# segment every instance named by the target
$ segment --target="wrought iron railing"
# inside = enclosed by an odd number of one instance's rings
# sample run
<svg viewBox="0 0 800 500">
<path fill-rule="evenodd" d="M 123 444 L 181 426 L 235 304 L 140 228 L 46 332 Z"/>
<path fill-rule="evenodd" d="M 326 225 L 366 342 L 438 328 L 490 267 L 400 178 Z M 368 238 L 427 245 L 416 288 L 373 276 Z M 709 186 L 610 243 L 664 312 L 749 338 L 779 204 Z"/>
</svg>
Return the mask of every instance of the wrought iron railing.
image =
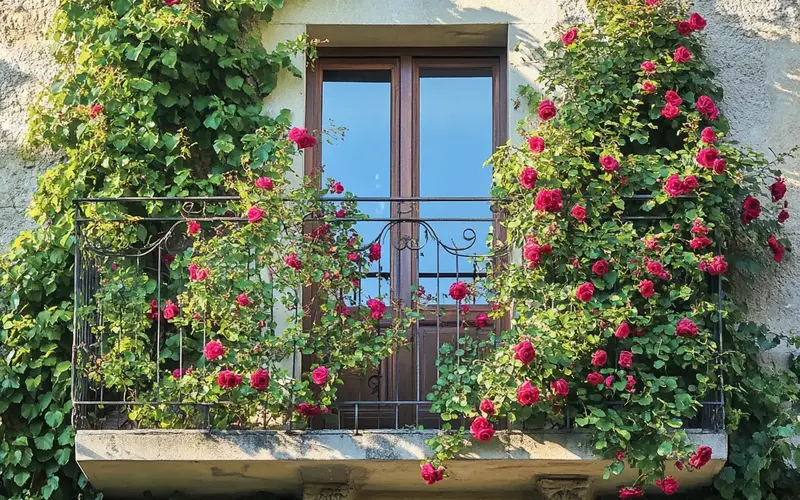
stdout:
<svg viewBox="0 0 800 500">
<path fill-rule="evenodd" d="M 363 377 L 348 377 L 332 414 L 312 420 L 313 428 L 360 430 L 365 429 L 439 428 L 442 423 L 425 397 L 438 378 L 438 361 L 443 343 L 457 343 L 464 336 L 485 335 L 508 326 L 508 318 L 497 320 L 483 332 L 470 327 L 477 313 L 491 310 L 491 304 L 471 302 L 469 313 L 446 296 L 450 283 L 457 281 L 476 281 L 486 276 L 486 270 L 511 256 L 490 249 L 492 238 L 503 237 L 497 209 L 499 200 L 488 198 L 396 198 L 362 197 L 351 200 L 370 218 L 353 220 L 343 216 L 337 220 L 356 223 L 366 242 L 380 242 L 390 251 L 373 263 L 351 301 L 358 305 L 371 296 L 391 294 L 409 300 L 412 292 L 407 285 L 423 286 L 433 298 L 429 317 L 415 322 L 407 334 L 411 348 L 397 353 Z M 190 425 L 201 429 L 211 426 L 211 414 L 216 406 L 237 404 L 229 401 L 206 403 L 162 399 L 158 389 L 168 368 L 161 363 L 165 349 L 179 349 L 177 370 L 185 370 L 194 362 L 183 354 L 188 332 L 170 327 L 159 313 L 149 331 L 150 351 L 138 353 L 153 365 L 154 390 L 146 398 L 109 389 L 103 379 L 91 376 L 93 366 L 105 359 L 107 340 L 115 335 L 122 341 L 127 332 L 108 330 L 105 316 L 108 312 L 95 307 L 109 265 L 123 260 L 155 277 L 154 297 L 160 312 L 166 302 L 161 292 L 167 281 L 170 257 L 189 248 L 193 243 L 184 236 L 189 221 L 238 225 L 247 222 L 247 218 L 235 216 L 227 208 L 238 200 L 237 196 L 192 198 L 104 198 L 75 200 L 75 311 L 72 396 L 74 407 L 73 423 L 79 428 L 122 429 L 139 425 L 127 416 L 137 407 L 158 405 L 179 411 L 184 405 L 196 408 L 201 416 Z M 168 207 L 163 211 L 172 215 L 135 217 L 142 244 L 121 248 L 103 239 L 114 224 L 130 224 L 131 218 L 116 219 L 107 213 L 145 214 L 144 205 L 156 203 Z M 696 419 L 685 423 L 692 428 L 717 429 L 723 425 L 723 396 L 720 390 L 709 395 Z M 562 421 L 546 424 L 548 428 L 570 430 L 581 408 L 566 404 Z M 644 224 L 664 219 L 664 215 L 633 215 L 629 218 Z M 291 355 L 291 373 L 298 374 L 305 363 L 301 355 Z M 262 427 L 292 429 L 292 422 L 260 421 Z M 253 254 L 251 277 L 261 280 L 257 256 Z M 721 349 L 722 320 L 720 316 L 716 341 Z M 337 203 L 343 198 L 329 198 L 320 203 Z M 125 208 L 104 211 L 103 206 Z M 316 216 L 309 215 L 306 220 L 313 224 Z M 208 337 L 202 332 L 203 345 Z"/>
</svg>

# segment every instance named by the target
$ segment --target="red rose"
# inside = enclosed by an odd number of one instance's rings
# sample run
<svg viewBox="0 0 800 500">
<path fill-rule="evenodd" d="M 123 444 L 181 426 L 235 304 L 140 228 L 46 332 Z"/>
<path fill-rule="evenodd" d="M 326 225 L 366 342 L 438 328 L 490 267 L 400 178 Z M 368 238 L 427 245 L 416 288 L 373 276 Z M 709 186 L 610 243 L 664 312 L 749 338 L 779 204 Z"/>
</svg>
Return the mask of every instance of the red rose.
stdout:
<svg viewBox="0 0 800 500">
<path fill-rule="evenodd" d="M 491 400 L 487 399 L 483 399 L 480 404 L 480 411 L 487 415 L 493 415 L 496 411 L 495 405 Z"/>
<path fill-rule="evenodd" d="M 557 112 L 556 108 L 552 101 L 546 99 L 546 100 L 541 101 L 538 107 L 538 115 L 540 119 L 546 121 L 551 119 L 555 117 Z"/>
<path fill-rule="evenodd" d="M 192 263 L 187 267 L 190 281 L 202 281 L 206 279 L 209 275 L 209 270 L 205 268 L 199 269 L 198 264 Z"/>
<path fill-rule="evenodd" d="M 687 175 L 683 180 L 684 189 L 687 194 L 691 192 L 698 187 L 698 182 L 696 177 L 692 175 Z"/>
<path fill-rule="evenodd" d="M 248 211 L 247 216 L 249 223 L 257 223 L 262 219 L 265 212 L 261 209 L 257 207 L 253 206 Z"/>
<path fill-rule="evenodd" d="M 485 313 L 479 313 L 476 317 L 475 321 L 477 329 L 478 328 L 483 328 L 489 325 L 490 321 L 489 316 Z"/>
<path fill-rule="evenodd" d="M 594 386 L 596 386 L 602 384 L 604 380 L 604 378 L 602 374 L 596 372 L 592 372 L 588 374 L 586 379 L 588 383 Z"/>
<path fill-rule="evenodd" d="M 571 215 L 580 222 L 584 222 L 587 214 L 586 209 L 577 203 L 572 209 Z"/>
<path fill-rule="evenodd" d="M 626 487 L 619 490 L 619 497 L 621 500 L 625 500 L 633 498 L 637 498 L 643 496 L 643 490 L 639 487 Z"/>
<path fill-rule="evenodd" d="M 644 328 L 640 327 L 635 327 L 633 331 L 634 336 L 639 337 L 641 337 L 645 335 L 646 334 L 646 330 Z"/>
<path fill-rule="evenodd" d="M 631 351 L 621 351 L 619 355 L 618 361 L 618 365 L 623 368 L 630 368 L 632 365 L 633 356 Z"/>
<path fill-rule="evenodd" d="M 520 185 L 524 188 L 530 190 L 534 188 L 536 184 L 538 175 L 536 170 L 531 167 L 525 167 L 520 174 L 519 179 Z"/>
<path fill-rule="evenodd" d="M 90 113 L 89 117 L 93 120 L 97 118 L 103 110 L 104 108 L 105 107 L 101 104 L 95 104 L 97 105 L 93 105 L 90 109 Z"/>
<path fill-rule="evenodd" d="M 187 369 L 181 369 L 177 368 L 173 370 L 172 374 L 174 379 L 176 380 L 180 380 L 182 378 L 186 375 L 188 375 L 193 372 L 191 367 Z"/>
<path fill-rule="evenodd" d="M 233 389 L 237 387 L 242 381 L 243 377 L 233 372 L 226 368 L 218 374 L 217 381 L 219 386 L 225 389 Z"/>
<path fill-rule="evenodd" d="M 785 248 L 777 239 L 774 235 L 771 235 L 767 241 L 769 247 L 772 252 L 774 261 L 779 262 L 783 260 L 785 253 Z"/>
<path fill-rule="evenodd" d="M 619 162 L 613 157 L 609 155 L 605 155 L 600 158 L 600 162 L 606 172 L 613 172 L 619 168 Z"/>
<path fill-rule="evenodd" d="M 306 402 L 300 402 L 295 408 L 295 412 L 299 413 L 306 417 L 311 417 L 316 416 L 321 414 L 322 412 L 321 408 L 317 405 L 313 405 Z"/>
<path fill-rule="evenodd" d="M 562 43 L 563 41 L 564 46 L 568 46 L 572 44 L 576 39 L 578 35 L 578 28 L 571 28 L 565 33 L 561 37 Z"/>
<path fill-rule="evenodd" d="M 266 390 L 269 384 L 270 380 L 270 375 L 268 371 L 263 369 L 259 369 L 251 374 L 250 379 L 250 386 L 255 389 L 262 392 Z"/>
<path fill-rule="evenodd" d="M 255 187 L 268 191 L 272 191 L 274 188 L 274 184 L 271 178 L 267 177 L 261 177 L 255 180 Z"/>
<path fill-rule="evenodd" d="M 579 300 L 583 302 L 587 302 L 591 300 L 593 296 L 595 288 L 591 282 L 585 282 L 577 288 L 576 292 L 576 296 Z"/>
<path fill-rule="evenodd" d="M 637 381 L 636 381 L 635 377 L 631 376 L 632 375 L 627 375 L 626 378 L 626 385 L 625 390 L 630 393 L 634 393 L 636 389 L 636 385 Z"/>
<path fill-rule="evenodd" d="M 657 5 L 660 1 L 661 0 L 645 0 L 646 5 L 649 6 L 653 6 Z"/>
<path fill-rule="evenodd" d="M 514 359 L 520 360 L 522 364 L 527 366 L 535 359 L 536 355 L 535 349 L 530 341 L 526 339 L 524 339 L 512 349 L 515 351 Z"/>
<path fill-rule="evenodd" d="M 683 461 L 679 460 L 675 462 L 675 466 L 677 470 L 683 471 L 685 467 Z"/>
<path fill-rule="evenodd" d="M 680 115 L 680 110 L 677 106 L 667 103 L 662 110 L 661 113 L 662 116 L 668 119 L 673 119 Z"/>
<path fill-rule="evenodd" d="M 427 463 L 422 466 L 420 474 L 423 480 L 429 485 L 435 484 L 437 482 L 443 480 L 444 476 L 444 468 L 442 467 L 435 469 L 433 465 L 429 463 Z"/>
<path fill-rule="evenodd" d="M 711 263 L 707 263 L 706 269 L 709 273 L 709 274 L 718 276 L 723 274 L 727 271 L 728 265 L 723 255 L 720 255 L 713 257 Z"/>
<path fill-rule="evenodd" d="M 313 383 L 317 385 L 321 385 L 325 384 L 328 380 L 329 376 L 329 369 L 323 366 L 319 366 L 313 371 L 311 376 Z"/>
<path fill-rule="evenodd" d="M 625 459 L 625 453 L 621 451 L 617 451 L 616 453 L 615 451 L 615 458 L 619 461 L 624 461 Z"/>
<path fill-rule="evenodd" d="M 690 247 L 695 250 L 704 248 L 714 243 L 708 238 L 704 236 L 700 237 L 696 237 L 690 240 Z"/>
<path fill-rule="evenodd" d="M 303 128 L 294 127 L 289 131 L 288 135 L 288 139 L 296 144 L 298 148 L 303 149 L 307 148 L 312 147 L 317 143 L 316 139 L 308 133 L 307 129 Z"/>
<path fill-rule="evenodd" d="M 532 136 L 528 141 L 529 148 L 532 152 L 537 154 L 543 152 L 545 148 L 545 143 L 543 138 L 538 136 Z"/>
<path fill-rule="evenodd" d="M 194 235 L 200 232 L 201 228 L 200 224 L 198 222 L 194 221 L 189 221 L 187 224 L 187 234 L 192 235 Z"/>
<path fill-rule="evenodd" d="M 165 5 L 170 6 L 170 7 L 175 5 L 179 4 L 181 0 L 164 0 Z"/>
<path fill-rule="evenodd" d="M 656 480 L 655 482 L 656 486 L 662 490 L 666 495 L 672 495 L 678 491 L 679 485 L 678 481 L 672 477 L 668 477 L 662 480 Z"/>
<path fill-rule="evenodd" d="M 159 315 L 159 309 L 157 300 L 153 299 L 150 303 L 150 307 L 149 312 L 145 315 L 150 319 L 157 319 Z"/>
<path fill-rule="evenodd" d="M 336 181 L 331 185 L 330 190 L 332 193 L 337 194 L 341 194 L 344 192 L 344 188 L 340 181 Z"/>
<path fill-rule="evenodd" d="M 717 159 L 716 161 L 715 159 L 713 166 L 713 170 L 717 175 L 721 175 L 724 171 L 725 170 L 726 164 L 725 160 L 721 159 Z"/>
<path fill-rule="evenodd" d="M 651 298 L 655 293 L 654 289 L 654 285 L 652 281 L 648 280 L 642 280 L 639 285 L 639 290 L 642 296 L 647 299 Z"/>
<path fill-rule="evenodd" d="M 788 211 L 784 209 L 782 209 L 779 213 L 777 219 L 779 223 L 783 223 L 788 219 L 790 215 Z"/>
<path fill-rule="evenodd" d="M 747 224 L 760 216 L 761 211 L 760 200 L 749 195 L 744 199 L 743 204 L 742 223 Z"/>
<path fill-rule="evenodd" d="M 682 99 L 676 91 L 672 90 L 668 90 L 665 94 L 664 98 L 667 104 L 671 104 L 675 106 L 680 106 L 682 103 Z"/>
<path fill-rule="evenodd" d="M 602 350 L 598 350 L 593 354 L 591 362 L 592 365 L 599 368 L 605 365 L 607 361 L 607 355 L 606 351 Z"/>
<path fill-rule="evenodd" d="M 684 46 L 680 46 L 675 49 L 673 57 L 674 61 L 678 63 L 684 63 L 690 61 L 692 57 L 692 53 Z"/>
<path fill-rule="evenodd" d="M 292 253 L 283 258 L 286 265 L 296 270 L 302 269 L 302 263 L 298 257 L 297 253 Z"/>
<path fill-rule="evenodd" d="M 718 117 L 719 113 L 717 108 L 714 102 L 710 97 L 706 96 L 700 96 L 697 100 L 695 104 L 695 109 L 703 115 L 709 120 L 714 120 Z"/>
<path fill-rule="evenodd" d="M 696 450 L 695 454 L 690 458 L 689 463 L 693 468 L 698 469 L 702 468 L 706 464 L 710 461 L 712 454 L 712 448 L 705 446 L 699 446 Z"/>
<path fill-rule="evenodd" d="M 693 31 L 688 21 L 681 21 L 676 24 L 676 28 L 679 33 L 683 36 L 689 36 L 692 32 Z"/>
<path fill-rule="evenodd" d="M 612 375 L 608 375 L 610 376 L 607 376 L 604 382 L 607 388 L 611 388 L 614 382 L 614 378 Z"/>
<path fill-rule="evenodd" d="M 614 336 L 621 339 L 627 338 L 630 333 L 630 328 L 627 322 L 624 321 L 616 328 Z"/>
<path fill-rule="evenodd" d="M 696 30 L 699 31 L 704 29 L 707 25 L 707 21 L 700 15 L 696 13 L 690 14 L 690 16 L 688 21 L 692 30 Z"/>
<path fill-rule="evenodd" d="M 656 88 L 655 84 L 651 81 L 644 81 L 642 84 L 642 89 L 643 93 L 647 94 L 651 94 L 655 92 Z"/>
<path fill-rule="evenodd" d="M 684 183 L 677 174 L 672 174 L 665 183 L 664 188 L 665 192 L 672 197 L 676 197 L 685 194 L 686 190 Z"/>
<path fill-rule="evenodd" d="M 709 229 L 702 225 L 701 219 L 695 219 L 692 227 L 690 231 L 692 234 L 701 235 L 706 235 L 709 233 Z"/>
<path fill-rule="evenodd" d="M 662 274 L 664 270 L 663 266 L 660 262 L 656 261 L 652 261 L 647 263 L 647 271 L 651 274 L 658 276 Z"/>
<path fill-rule="evenodd" d="M 485 418 L 481 416 L 474 419 L 471 425 L 470 430 L 472 434 L 477 440 L 486 442 L 491 440 L 494 434 L 494 429 L 491 423 Z"/>
<path fill-rule="evenodd" d="M 525 406 L 537 403 L 540 399 L 540 393 L 539 389 L 533 386 L 530 381 L 526 381 L 518 387 L 517 392 L 517 400 L 521 405 Z"/>
<path fill-rule="evenodd" d="M 555 189 L 551 190 L 540 190 L 537 194 L 535 200 L 535 208 L 540 211 L 557 212 L 563 207 L 562 194 L 561 189 Z"/>
<path fill-rule="evenodd" d="M 535 268 L 539 264 L 541 257 L 541 247 L 530 238 L 523 247 L 523 254 L 524 258 L 528 261 L 528 268 Z"/>
<path fill-rule="evenodd" d="M 380 260 L 382 253 L 382 246 L 378 243 L 373 243 L 370 248 L 369 253 L 369 260 L 372 262 Z"/>
<path fill-rule="evenodd" d="M 370 316 L 373 320 L 378 321 L 382 319 L 385 313 L 386 309 L 386 305 L 381 301 L 377 299 L 369 299 L 366 303 L 368 308 L 370 309 Z"/>
<path fill-rule="evenodd" d="M 783 178 L 777 178 L 775 182 L 771 185 L 769 187 L 773 202 L 781 201 L 785 195 L 787 190 L 785 182 Z"/>
<path fill-rule="evenodd" d="M 650 74 L 654 73 L 656 69 L 656 65 L 654 62 L 650 61 L 643 61 L 640 66 L 642 71 L 643 71 L 648 74 Z"/>
<path fill-rule="evenodd" d="M 450 285 L 449 293 L 452 298 L 457 301 L 464 299 L 468 294 L 468 289 L 466 283 L 459 281 L 457 281 Z"/>
<path fill-rule="evenodd" d="M 208 342 L 204 348 L 204 353 L 205 357 L 209 360 L 213 360 L 224 356 L 225 352 L 224 347 L 220 341 L 216 340 L 211 340 L 213 341 Z"/>
<path fill-rule="evenodd" d="M 168 299 L 165 306 L 163 310 L 163 315 L 164 319 L 168 320 L 173 318 L 177 316 L 179 312 L 178 306 L 170 300 Z"/>
<path fill-rule="evenodd" d="M 237 297 L 237 304 L 241 307 L 246 307 L 252 303 L 245 292 L 244 292 L 238 296 Z"/>
<path fill-rule="evenodd" d="M 676 335 L 684 337 L 692 337 L 696 336 L 698 332 L 698 328 L 694 322 L 689 318 L 682 318 L 678 323 L 676 327 Z"/>
<path fill-rule="evenodd" d="M 706 168 L 713 168 L 715 161 L 719 158 L 719 154 L 718 150 L 712 147 L 707 147 L 709 148 L 704 148 L 699 151 L 696 156 L 696 160 L 698 164 Z"/>
<path fill-rule="evenodd" d="M 600 277 L 604 276 L 609 270 L 609 265 L 607 261 L 603 259 L 600 259 L 593 264 L 592 268 L 592 272 L 596 275 Z"/>
<path fill-rule="evenodd" d="M 566 380 L 560 379 L 556 381 L 550 383 L 551 388 L 558 396 L 565 397 L 569 394 L 569 386 Z"/>
<path fill-rule="evenodd" d="M 705 127 L 701 133 L 701 139 L 703 143 L 709 144 L 713 144 L 716 140 L 717 136 L 712 127 Z"/>
</svg>

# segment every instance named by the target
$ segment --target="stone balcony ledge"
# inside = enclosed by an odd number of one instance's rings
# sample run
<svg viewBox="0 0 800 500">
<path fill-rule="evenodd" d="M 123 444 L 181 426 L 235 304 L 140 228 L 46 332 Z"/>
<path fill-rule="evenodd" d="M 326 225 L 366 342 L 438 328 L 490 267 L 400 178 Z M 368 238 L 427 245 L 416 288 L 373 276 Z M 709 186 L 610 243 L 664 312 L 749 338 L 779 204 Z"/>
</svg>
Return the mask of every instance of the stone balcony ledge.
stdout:
<svg viewBox="0 0 800 500">
<path fill-rule="evenodd" d="M 93 485 L 110 498 L 137 496 L 148 493 L 157 497 L 178 492 L 189 495 L 227 495 L 266 491 L 298 498 L 317 498 L 307 493 L 320 485 L 347 485 L 348 494 L 329 498 L 409 498 L 408 493 L 415 492 L 414 498 L 445 498 L 460 491 L 458 498 L 537 498 L 543 494 L 542 479 L 563 479 L 581 484 L 576 500 L 612 492 L 621 484 L 628 484 L 636 478 L 635 471 L 628 470 L 608 481 L 601 480 L 607 462 L 592 453 L 587 433 L 574 431 L 526 433 L 518 431 L 500 431 L 492 442 L 475 444 L 448 464 L 450 478 L 433 486 L 426 486 L 419 477 L 419 465 L 429 451 L 424 441 L 436 431 L 377 430 L 359 431 L 233 431 L 151 430 L 91 431 L 78 431 L 76 438 L 77 461 Z M 727 438 L 724 433 L 690 431 L 693 440 L 714 449 L 713 460 L 699 472 L 687 473 L 671 470 L 685 488 L 709 483 L 726 462 Z M 327 498 L 327 493 L 316 496 Z"/>
</svg>

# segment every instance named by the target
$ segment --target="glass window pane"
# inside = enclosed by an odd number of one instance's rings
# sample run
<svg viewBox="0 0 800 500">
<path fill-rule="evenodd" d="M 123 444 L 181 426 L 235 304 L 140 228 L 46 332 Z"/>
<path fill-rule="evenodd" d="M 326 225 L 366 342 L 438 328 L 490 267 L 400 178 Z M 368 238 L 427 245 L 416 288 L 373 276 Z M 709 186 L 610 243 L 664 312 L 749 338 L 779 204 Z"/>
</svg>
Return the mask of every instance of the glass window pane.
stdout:
<svg viewBox="0 0 800 500">
<path fill-rule="evenodd" d="M 491 168 L 482 166 L 493 152 L 493 81 L 491 69 L 422 69 L 420 75 L 420 197 L 488 197 L 491 185 Z M 428 235 L 430 241 L 420 252 L 420 282 L 429 293 L 436 295 L 437 275 L 458 273 L 458 280 L 469 281 L 476 269 L 469 255 L 485 255 L 489 251 L 486 241 L 492 222 L 488 220 L 463 220 L 468 219 L 492 219 L 489 202 L 435 202 L 421 203 L 420 212 L 422 218 L 452 218 L 461 220 L 452 222 L 430 222 L 431 226 L 441 244 L 437 246 L 432 234 Z M 442 303 L 453 303 L 449 298 L 445 299 L 450 284 L 456 280 L 455 276 L 441 277 L 438 284 Z M 421 227 L 420 234 L 421 243 L 425 242 L 426 230 Z"/>
<path fill-rule="evenodd" d="M 322 109 L 322 124 L 324 131 L 324 139 L 322 145 L 322 160 L 325 171 L 324 178 L 333 178 L 342 183 L 346 190 L 360 197 L 389 197 L 391 193 L 391 95 L 391 70 L 326 70 L 323 74 Z M 388 281 L 378 282 L 377 277 L 362 280 L 362 301 L 379 295 L 388 296 Z M 365 202 L 359 204 L 359 209 L 373 218 L 388 218 L 390 214 L 390 205 L 384 202 Z M 385 224 L 381 222 L 359 222 L 355 227 L 366 243 L 376 238 Z M 388 271 L 390 255 L 387 234 L 381 244 L 385 249 L 380 262 L 370 264 L 370 272 Z"/>
</svg>

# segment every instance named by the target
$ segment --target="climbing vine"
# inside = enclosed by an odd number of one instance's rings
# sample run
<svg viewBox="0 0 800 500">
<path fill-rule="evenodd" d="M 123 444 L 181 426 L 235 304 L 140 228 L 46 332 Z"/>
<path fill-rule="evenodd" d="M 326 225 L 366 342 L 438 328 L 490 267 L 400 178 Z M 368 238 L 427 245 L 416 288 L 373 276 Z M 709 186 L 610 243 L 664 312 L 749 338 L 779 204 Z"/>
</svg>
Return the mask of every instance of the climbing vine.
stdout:
<svg viewBox="0 0 800 500">
<path fill-rule="evenodd" d="M 484 284 L 498 319 L 510 310 L 512 327 L 485 342 L 463 339 L 460 346 L 444 346 L 439 379 L 429 399 L 446 422 L 444 432 L 429 442 L 435 454 L 422 467 L 421 476 L 429 485 L 446 478 L 445 463 L 471 442 L 450 423 L 466 418 L 473 441 L 491 441 L 502 420 L 513 426 L 572 425 L 590 432 L 595 451 L 610 460 L 605 479 L 630 467 L 639 471 L 635 482 L 620 487 L 619 498 L 636 498 L 652 486 L 671 496 L 680 488 L 674 471 L 702 469 L 712 456 L 711 448 L 693 445 L 686 430 L 720 389 L 724 389 L 726 424 L 732 439 L 730 462 L 714 482 L 721 498 L 785 498 L 797 476 L 784 460 L 796 458 L 797 447 L 785 439 L 797 433 L 797 378 L 793 371 L 766 374 L 757 361 L 759 351 L 776 346 L 781 339 L 764 327 L 747 321 L 730 288 L 735 272 L 749 279 L 770 259 L 775 266 L 784 259 L 788 242 L 780 238 L 781 225 L 788 217 L 785 183 L 776 167 L 786 155 L 771 161 L 726 139 L 730 127 L 717 108 L 722 95 L 703 56 L 702 32 L 707 21 L 672 2 L 591 0 L 594 23 L 561 28 L 560 37 L 533 53 L 540 68 L 540 93 L 525 87 L 522 95 L 530 100 L 532 121 L 519 124 L 525 143 L 503 147 L 487 162 L 494 166 L 493 195 L 502 199 L 509 245 L 521 249 L 521 257 L 492 270 Z"/>
</svg>

